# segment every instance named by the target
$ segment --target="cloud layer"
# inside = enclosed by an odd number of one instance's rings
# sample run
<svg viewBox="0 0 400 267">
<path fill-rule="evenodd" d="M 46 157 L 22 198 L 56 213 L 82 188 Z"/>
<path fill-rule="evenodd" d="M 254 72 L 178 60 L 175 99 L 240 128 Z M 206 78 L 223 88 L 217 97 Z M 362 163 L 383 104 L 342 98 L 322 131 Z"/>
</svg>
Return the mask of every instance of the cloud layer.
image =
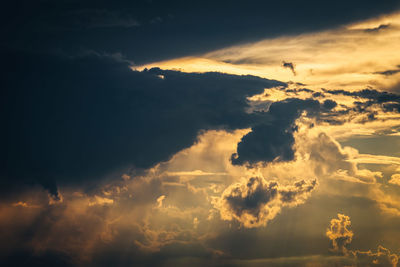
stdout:
<svg viewBox="0 0 400 267">
<path fill-rule="evenodd" d="M 398 3 L 369 1 L 316 1 L 273 3 L 257 0 L 239 4 L 229 1 L 203 1 L 199 2 L 165 1 L 69 1 L 31 3 L 25 0 L 3 5 L 0 11 L 0 29 L 3 34 L 0 50 L 2 68 L 0 98 L 0 236 L 0 263 L 9 266 L 298 266 L 397 266 L 399 258 L 400 222 L 400 153 L 400 96 L 394 92 L 399 81 L 399 43 L 400 15 L 393 14 L 362 22 L 356 20 L 399 7 Z M 141 66 L 139 65 L 178 56 L 192 56 Z M 243 43 L 272 36 L 278 37 L 255 43 Z M 290 82 L 282 82 L 261 77 L 272 77 Z"/>
</svg>

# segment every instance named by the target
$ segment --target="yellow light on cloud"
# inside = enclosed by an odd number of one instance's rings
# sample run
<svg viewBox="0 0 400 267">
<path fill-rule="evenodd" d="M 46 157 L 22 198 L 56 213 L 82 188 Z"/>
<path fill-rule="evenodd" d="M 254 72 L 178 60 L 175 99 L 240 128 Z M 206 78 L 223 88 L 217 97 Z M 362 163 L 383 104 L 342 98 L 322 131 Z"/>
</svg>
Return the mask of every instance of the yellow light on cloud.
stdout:
<svg viewBox="0 0 400 267">
<path fill-rule="evenodd" d="M 327 31 L 270 39 L 248 44 L 229 47 L 194 57 L 187 57 L 153 63 L 141 66 L 135 66 L 131 68 L 141 70 L 145 68 L 159 67 L 163 69 L 170 69 L 188 72 L 202 72 L 215 71 L 234 74 L 249 74 L 282 81 L 291 81 L 305 84 L 305 86 L 314 89 L 324 88 L 335 89 L 357 90 L 369 87 L 381 90 L 390 90 L 398 86 L 400 79 L 400 41 L 400 13 L 397 13 L 376 18 L 366 21 Z M 282 66 L 282 62 L 292 62 L 295 66 L 295 74 L 289 69 Z M 394 71 L 385 75 L 384 71 Z"/>
</svg>

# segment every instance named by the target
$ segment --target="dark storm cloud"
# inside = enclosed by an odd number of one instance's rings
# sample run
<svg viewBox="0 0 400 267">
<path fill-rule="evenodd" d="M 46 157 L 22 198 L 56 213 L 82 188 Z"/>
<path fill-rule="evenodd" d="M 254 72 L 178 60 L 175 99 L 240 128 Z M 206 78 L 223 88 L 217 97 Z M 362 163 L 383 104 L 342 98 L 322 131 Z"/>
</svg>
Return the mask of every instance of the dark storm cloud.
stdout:
<svg viewBox="0 0 400 267">
<path fill-rule="evenodd" d="M 283 61 L 282 63 L 282 67 L 285 68 L 287 68 L 291 70 L 294 76 L 296 76 L 295 66 L 294 63 L 290 62 L 287 62 Z"/>
<path fill-rule="evenodd" d="M 82 48 L 111 53 L 119 51 L 138 64 L 208 51 L 234 44 L 258 40 L 263 38 L 314 31 L 335 27 L 343 24 L 394 11 L 399 7 L 398 0 L 389 0 L 384 2 L 355 0 L 350 2 L 343 0 L 325 2 L 316 0 L 302 1 L 264 1 L 260 0 L 240 1 L 210 1 L 187 1 L 177 0 L 129 1 L 125 0 L 111 1 L 100 0 L 96 1 L 61 0 L 57 1 L 44 0 L 35 2 L 26 0 L 16 1 L 3 1 L 0 13 L 0 30 L 2 34 L 1 43 L 6 46 L 45 51 L 69 51 L 73 54 Z"/>
<path fill-rule="evenodd" d="M 238 165 L 248 164 L 250 165 L 262 162 L 281 161 L 290 161 L 294 159 L 294 151 L 292 147 L 294 143 L 294 139 L 293 134 L 297 129 L 294 121 L 300 116 L 303 111 L 307 111 L 310 116 L 316 116 L 321 107 L 318 101 L 310 99 L 304 100 L 293 98 L 282 101 L 272 103 L 269 109 L 268 113 L 273 119 L 271 122 L 257 125 L 252 128 L 251 132 L 244 136 L 238 144 L 237 149 L 237 153 L 233 154 L 231 159 L 233 164 Z"/>
<path fill-rule="evenodd" d="M 242 165 L 246 163 L 251 164 L 261 162 L 270 162 L 274 160 L 279 161 L 289 161 L 294 159 L 294 152 L 292 148 L 294 142 L 293 131 L 295 130 L 288 125 L 271 124 L 273 125 L 264 124 L 266 125 L 260 125 L 253 127 L 250 133 L 243 137 L 237 147 L 237 153 L 233 154 L 231 160 L 234 165 Z"/>
<path fill-rule="evenodd" d="M 141 72 L 129 70 L 129 64 L 118 56 L 101 55 L 90 53 L 75 57 L 18 53 L 8 51 L 2 54 L 2 62 L 1 121 L 3 130 L 0 134 L 1 140 L 1 159 L 3 163 L 0 169 L 2 192 L 12 192 L 12 187 L 16 188 L 23 184 L 41 183 L 55 195 L 57 191 L 55 183 L 83 183 L 92 179 L 99 179 L 115 171 L 130 167 L 147 168 L 161 161 L 165 161 L 176 152 L 193 144 L 200 130 L 246 128 L 263 118 L 264 114 L 249 114 L 244 111 L 248 106 L 246 96 L 261 93 L 267 87 L 286 84 L 250 76 L 240 76 L 217 73 L 208 73 L 200 74 L 154 69 Z"/>
</svg>

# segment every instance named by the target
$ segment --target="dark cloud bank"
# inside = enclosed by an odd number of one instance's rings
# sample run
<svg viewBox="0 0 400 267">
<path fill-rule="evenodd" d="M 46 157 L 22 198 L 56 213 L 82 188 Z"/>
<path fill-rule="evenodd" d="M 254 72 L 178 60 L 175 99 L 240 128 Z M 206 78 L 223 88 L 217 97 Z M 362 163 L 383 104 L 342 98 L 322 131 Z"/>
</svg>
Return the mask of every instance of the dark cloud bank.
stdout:
<svg viewBox="0 0 400 267">
<path fill-rule="evenodd" d="M 159 162 L 168 160 L 172 155 L 195 142 L 199 131 L 211 129 L 223 129 L 230 130 L 248 128 L 253 129 L 238 142 L 237 152 L 232 157 L 232 163 L 237 165 L 263 163 L 274 161 L 289 161 L 294 159 L 294 133 L 297 129 L 295 122 L 305 111 L 307 116 L 330 122 L 328 117 L 337 115 L 332 109 L 337 105 L 333 100 L 326 100 L 322 103 L 312 98 L 303 100 L 292 98 L 272 103 L 268 111 L 244 112 L 250 106 L 245 97 L 264 92 L 264 88 L 276 86 L 286 87 L 285 83 L 249 76 L 241 76 L 216 73 L 205 73 L 201 74 L 162 70 L 157 68 L 140 72 L 131 70 L 128 62 L 118 55 L 98 54 L 91 51 L 72 58 L 58 54 L 31 54 L 13 50 L 2 54 L 2 62 L 1 121 L 4 129 L 1 133 L 1 189 L 3 198 L 26 185 L 40 184 L 49 190 L 53 195 L 57 195 L 57 184 L 94 184 L 103 178 L 130 168 L 139 169 L 148 168 Z M 369 100 L 356 106 L 357 112 L 369 113 L 368 107 L 379 103 L 385 111 L 399 111 L 400 100 L 398 95 L 368 89 L 351 93 L 338 90 L 325 90 L 324 94 L 344 94 Z"/>
<path fill-rule="evenodd" d="M 176 152 L 193 144 L 199 131 L 210 129 L 234 129 L 248 127 L 266 116 L 256 114 L 248 114 L 244 111 L 247 106 L 246 96 L 261 93 L 265 88 L 285 84 L 251 76 L 239 76 L 216 73 L 195 74 L 153 69 L 140 72 L 130 70 L 127 62 L 119 61 L 110 56 L 102 56 L 92 53 L 72 58 L 60 56 L 51 56 L 13 53 L 3 54 L 2 103 L 1 161 L 4 163 L 0 170 L 2 189 L 4 193 L 22 184 L 40 183 L 56 195 L 56 181 L 63 183 L 74 183 L 92 179 L 98 179 L 119 169 L 128 167 L 147 168 L 161 161 L 165 161 Z"/>
<path fill-rule="evenodd" d="M 242 139 L 232 160 L 234 164 L 251 164 L 276 160 L 286 161 L 294 159 L 293 132 L 297 130 L 294 122 L 304 110 L 310 114 L 334 107 L 335 103 L 325 102 L 321 108 L 319 101 L 293 99 L 271 104 L 269 112 L 246 113 L 246 96 L 261 93 L 264 88 L 286 84 L 250 76 L 238 76 L 214 73 L 192 74 L 156 69 L 140 72 L 128 70 L 129 62 L 114 52 L 121 52 L 136 63 L 205 51 L 229 44 L 282 34 L 310 31 L 329 27 L 394 10 L 398 7 L 397 1 L 387 1 L 378 5 L 373 1 L 332 2 L 328 4 L 318 1 L 274 3 L 262 1 L 252 1 L 240 4 L 229 1 L 203 1 L 196 3 L 180 1 L 86 1 L 64 0 L 56 3 L 44 0 L 36 3 L 23 0 L 2 5 L 0 29 L 2 34 L 0 42 L 2 65 L 1 115 L 3 130 L 1 134 L 1 191 L 3 196 L 26 184 L 41 184 L 56 195 L 56 183 L 74 183 L 96 179 L 126 167 L 146 168 L 165 160 L 178 151 L 193 144 L 199 131 L 210 129 L 234 129 L 251 127 L 252 131 Z M 398 104 L 387 104 L 387 110 L 399 110 Z M 100 54 L 81 51 L 105 51 Z"/>
</svg>

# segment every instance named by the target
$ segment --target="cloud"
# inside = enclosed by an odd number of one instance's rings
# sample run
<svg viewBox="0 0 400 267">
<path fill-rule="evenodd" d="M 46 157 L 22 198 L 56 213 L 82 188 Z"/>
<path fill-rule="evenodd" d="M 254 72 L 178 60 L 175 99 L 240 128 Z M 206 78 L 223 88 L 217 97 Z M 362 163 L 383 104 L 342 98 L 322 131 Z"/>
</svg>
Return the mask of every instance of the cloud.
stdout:
<svg viewBox="0 0 400 267">
<path fill-rule="evenodd" d="M 396 74 L 400 72 L 400 70 L 398 69 L 394 69 L 390 70 L 387 70 L 379 72 L 374 72 L 374 74 L 378 74 L 386 76 L 391 76 Z"/>
<path fill-rule="evenodd" d="M 388 92 L 383 91 L 379 91 L 372 89 L 366 89 L 350 92 L 352 91 L 340 90 L 326 90 L 325 88 L 324 92 L 327 93 L 334 95 L 342 94 L 343 95 L 357 97 L 368 99 L 375 101 L 378 103 L 388 102 L 395 101 L 400 101 L 400 95 Z"/>
<path fill-rule="evenodd" d="M 383 90 L 395 91 L 395 87 L 399 84 L 400 78 L 398 74 L 394 75 L 398 68 L 400 57 L 387 51 L 399 51 L 400 44 L 395 41 L 399 34 L 400 16 L 398 12 L 375 18 L 377 21 L 368 20 L 359 22 L 368 26 L 355 27 L 351 24 L 343 25 L 338 28 L 317 32 L 270 38 L 266 37 L 260 41 L 255 40 L 245 44 L 231 46 L 209 52 L 188 57 L 141 64 L 143 68 L 153 66 L 171 69 L 178 67 L 183 70 L 202 72 L 212 69 L 234 74 L 248 73 L 262 77 L 272 78 L 283 81 L 290 81 L 294 83 L 302 83 L 315 90 L 323 88 L 341 88 L 349 91 L 360 90 L 368 87 Z M 289 63 L 295 63 L 296 76 L 287 68 L 282 67 L 282 59 L 288 59 Z M 373 34 L 364 30 L 376 28 L 385 24 L 392 25 Z M 347 59 L 352 58 L 350 65 Z M 388 77 L 383 74 L 394 74 Z"/>
<path fill-rule="evenodd" d="M 397 123 L 399 115 L 395 112 L 388 111 L 385 105 L 399 101 L 397 94 L 368 89 L 350 92 L 342 90 L 323 90 L 323 94 L 311 98 L 316 91 L 307 88 L 293 89 L 273 88 L 265 90 L 264 94 L 257 95 L 249 98 L 255 104 L 251 112 L 269 115 L 268 123 L 259 124 L 252 127 L 250 132 L 243 137 L 237 146 L 237 151 L 231 156 L 231 160 L 234 165 L 243 165 L 249 167 L 259 167 L 282 162 L 289 162 L 295 160 L 297 156 L 310 158 L 316 175 L 326 175 L 337 178 L 369 183 L 373 183 L 383 175 L 379 172 L 372 172 L 365 169 L 359 169 L 356 163 L 371 163 L 383 159 L 378 162 L 395 162 L 398 158 L 379 155 L 373 156 L 359 153 L 350 147 L 342 148 L 333 137 L 346 138 L 356 135 L 373 135 L 383 130 L 391 127 L 387 119 L 393 117 L 393 123 Z M 300 128 L 304 128 L 302 134 L 298 134 Z M 304 134 L 307 140 L 300 140 Z M 298 149 L 304 150 L 296 155 Z M 307 136 L 307 132 L 314 133 Z"/>
<path fill-rule="evenodd" d="M 391 177 L 391 179 L 389 181 L 390 184 L 396 185 L 400 186 L 400 174 L 393 174 Z"/>
<path fill-rule="evenodd" d="M 317 113 L 320 108 L 320 104 L 317 100 L 308 99 L 304 100 L 293 98 L 282 101 L 272 103 L 267 114 L 271 116 L 271 122 L 254 126 L 250 132 L 242 138 L 237 147 L 237 153 L 232 155 L 232 163 L 236 165 L 263 163 L 275 161 L 290 161 L 294 159 L 294 151 L 293 149 L 294 141 L 293 133 L 297 131 L 295 120 L 301 116 L 302 112 L 307 111 L 310 117 Z"/>
<path fill-rule="evenodd" d="M 283 61 L 282 63 L 282 67 L 285 68 L 287 68 L 291 70 L 294 76 L 296 76 L 295 66 L 294 63 L 290 62 L 287 62 Z"/>
<path fill-rule="evenodd" d="M 323 107 L 329 110 L 330 110 L 336 107 L 337 105 L 337 103 L 335 101 L 328 99 L 323 102 Z"/>
<path fill-rule="evenodd" d="M 340 253 L 347 254 L 347 250 L 346 246 L 351 243 L 354 234 L 353 233 L 349 228 L 351 226 L 351 222 L 349 217 L 345 215 L 341 214 L 338 214 L 338 219 L 332 219 L 330 223 L 330 227 L 328 228 L 326 232 L 326 236 L 332 241 L 333 250 Z"/>
<path fill-rule="evenodd" d="M 4 50 L 0 116 L 5 131 L 1 131 L 0 176 L 0 230 L 1 261 L 8 265 L 40 265 L 123 266 L 131 265 L 212 266 L 209 262 L 230 265 L 220 260 L 232 251 L 229 257 L 240 264 L 269 265 L 304 263 L 325 248 L 319 245 L 327 240 L 319 233 L 325 229 L 324 209 L 339 203 L 349 204 L 336 196 L 333 204 L 321 196 L 325 191 L 297 209 L 290 209 L 291 215 L 283 214 L 266 229 L 246 229 L 266 225 L 284 209 L 304 203 L 316 187 L 315 175 L 320 183 L 327 177 L 352 179 L 371 178 L 375 172 L 358 170 L 352 150 L 343 148 L 327 135 L 310 136 L 309 142 L 299 142 L 298 135 L 301 130 L 334 125 L 351 121 L 354 115 L 375 113 L 370 122 L 382 114 L 379 104 L 387 113 L 399 111 L 399 102 L 395 97 L 369 91 L 359 95 L 346 95 L 347 99 L 360 102 L 346 106 L 338 100 L 345 95 L 318 92 L 305 88 L 280 90 L 285 99 L 260 101 L 254 110 L 251 96 L 263 94 L 265 88 L 273 87 L 283 89 L 287 84 L 251 76 L 216 73 L 187 73 L 154 68 L 141 71 L 131 71 L 132 58 L 147 61 L 155 58 L 172 56 L 174 52 L 190 54 L 195 50 L 206 50 L 230 40 L 222 33 L 227 28 L 240 38 L 252 39 L 238 33 L 249 32 L 249 20 L 238 18 L 236 11 L 229 22 L 231 4 L 208 2 L 183 4 L 172 1 L 160 3 L 157 9 L 138 2 L 133 13 L 128 7 L 122 12 L 111 3 L 94 11 L 75 13 L 74 2 L 65 10 L 62 2 L 49 12 L 47 8 L 30 3 L 19 13 L 5 8 L 1 12 L 19 15 L 9 21 L 0 15 L 0 27 L 10 34 L 5 42 L 11 47 L 29 47 L 29 52 Z M 367 257 L 369 261 L 385 264 L 385 259 L 393 263 L 397 256 L 381 246 L 377 252 L 351 251 L 358 258 Z M 78 46 L 92 48 L 106 53 L 74 53 Z M 258 27 L 280 34 L 285 31 L 257 21 Z M 298 78 L 305 73 L 304 67 L 309 65 L 288 56 L 298 64 Z M 337 182 L 339 189 L 325 190 L 350 192 L 349 187 Z M 228 244 L 220 247 L 209 244 L 212 238 Z M 289 75 L 293 74 L 280 66 L 280 54 L 275 68 Z M 278 4 L 286 15 L 293 5 Z M 259 177 L 274 177 L 273 170 L 280 173 L 274 182 Z M 113 51 L 128 51 L 129 60 Z M 79 27 L 69 27 L 75 15 L 84 16 L 72 24 Z M 312 180 L 298 182 L 298 173 Z M 161 18 L 157 24 L 146 23 L 150 18 Z M 210 11 L 209 21 L 204 22 L 204 10 Z M 242 65 L 257 62 L 251 59 L 237 62 Z M 260 16 L 261 20 L 277 21 L 270 16 Z M 361 202 L 353 206 L 369 211 Z M 43 186 L 54 195 L 50 196 L 36 184 Z M 275 257 L 261 261 L 251 259 L 262 259 L 263 255 Z M 204 32 L 193 31 L 200 23 Z M 167 21 L 164 11 L 174 13 Z M 240 9 L 238 14 L 256 14 Z M 239 230 L 227 225 L 243 225 Z M 284 25 L 287 21 L 281 16 L 277 16 Z M 15 191 L 28 188 L 22 195 Z M 76 14 L 65 19 L 66 12 Z M 289 86 L 306 86 L 297 82 Z M 227 19 L 221 20 L 221 9 Z M 336 43 L 327 41 L 322 47 Z M 229 243 L 236 236 L 236 245 Z M 322 259 L 316 256 L 311 264 Z M 260 5 L 257 11 L 265 15 Z M 198 38 L 205 32 L 208 38 Z M 320 211 L 316 220 L 314 210 Z M 52 51 L 41 55 L 42 50 Z M 23 26 L 18 19 L 24 18 Z"/>
<path fill-rule="evenodd" d="M 7 67 L 2 94 L 3 102 L 1 116 L 3 127 L 9 130 L 0 132 L 2 150 L 0 158 L 3 163 L 0 170 L 2 192 L 10 194 L 15 190 L 38 183 L 47 188 L 53 195 L 57 195 L 57 184 L 84 184 L 115 175 L 119 177 L 124 170 L 132 169 L 148 168 L 159 162 L 168 160 L 173 154 L 195 143 L 199 131 L 214 129 L 240 129 L 249 127 L 256 122 L 265 119 L 262 114 L 247 114 L 246 109 L 249 105 L 245 97 L 260 93 L 267 87 L 286 85 L 283 83 L 250 76 L 240 76 L 217 73 L 187 73 L 157 69 L 142 71 L 131 71 L 129 62 L 113 56 L 87 53 L 74 57 L 68 57 L 58 54 L 25 54 L 20 51 L 3 51 L 3 65 Z"/>
<path fill-rule="evenodd" d="M 393 118 L 399 117 L 400 105 L 400 95 L 395 93 L 375 90 L 376 89 L 367 89 L 347 91 L 348 90 L 334 90 L 322 89 L 319 91 L 306 88 L 288 88 L 274 88 L 265 90 L 264 94 L 257 95 L 250 98 L 256 104 L 260 106 L 264 103 L 289 101 L 290 99 L 313 100 L 321 102 L 321 109 L 317 112 L 311 113 L 317 119 L 317 123 L 327 123 L 333 125 L 338 125 L 352 122 L 364 124 L 368 122 L 379 120 L 384 121 L 388 119 L 386 113 L 392 113 Z"/>
<path fill-rule="evenodd" d="M 201 170 L 194 170 L 192 171 L 173 172 L 167 172 L 166 175 L 173 176 L 212 176 L 227 175 L 227 173 L 220 172 L 222 173 L 205 172 Z"/>
<path fill-rule="evenodd" d="M 243 137 L 241 141 L 238 144 L 237 151 L 238 152 L 232 155 L 232 163 L 236 165 L 242 165 L 246 163 L 252 164 L 260 162 L 285 161 L 289 161 L 294 159 L 294 152 L 292 148 L 294 141 L 293 135 L 292 133 L 294 129 L 290 127 L 290 125 L 283 126 L 278 124 L 266 125 L 261 125 L 253 127 L 251 132 Z"/>
<path fill-rule="evenodd" d="M 358 0 L 348 3 L 343 0 L 323 4 L 314 0 L 300 4 L 296 1 L 290 1 L 290 4 L 277 2 L 272 4 L 257 0 L 237 6 L 225 0 L 216 5 L 214 1 L 209 0 L 194 4 L 184 3 L 178 0 L 163 1 L 157 0 L 128 2 L 124 1 L 104 2 L 89 0 L 79 4 L 75 1 L 59 2 L 55 5 L 51 5 L 46 1 L 36 4 L 23 0 L 19 6 L 11 1 L 5 2 L 1 14 L 1 31 L 7 35 L 3 44 L 9 47 L 20 47 L 37 51 L 79 51 L 82 47 L 102 51 L 120 51 L 134 61 L 142 63 L 201 53 L 235 44 L 258 40 L 262 38 L 298 33 L 311 32 L 334 27 L 398 9 L 396 0 L 387 0 L 386 4 Z M 157 18 L 161 18 L 163 23 L 149 23 Z M 24 18 L 24 27 L 17 23 L 19 18 Z M 347 8 L 343 9 L 344 4 Z"/>
<path fill-rule="evenodd" d="M 114 200 L 108 198 L 95 195 L 91 201 L 90 200 L 88 206 L 101 205 L 112 205 L 114 202 Z"/>
<path fill-rule="evenodd" d="M 194 145 L 179 152 L 170 161 L 159 164 L 142 177 L 129 173 L 130 179 L 120 178 L 120 182 L 112 186 L 101 186 L 91 193 L 80 192 L 68 193 L 65 187 L 60 188 L 65 201 L 52 206 L 51 212 L 43 209 L 38 211 L 38 216 L 30 221 L 29 214 L 33 211 L 21 206 L 12 207 L 16 211 L 11 217 L 20 216 L 19 223 L 24 222 L 28 225 L 36 224 L 34 228 L 21 228 L 16 232 L 10 223 L 19 224 L 13 220 L 3 228 L 12 233 L 8 236 L 20 236 L 14 233 L 33 233 L 34 247 L 44 250 L 61 250 L 83 265 L 87 266 L 118 265 L 156 265 L 160 262 L 166 261 L 175 266 L 187 266 L 187 258 L 192 259 L 193 264 L 210 266 L 214 264 L 229 265 L 239 259 L 271 257 L 258 265 L 280 266 L 274 259 L 290 265 L 303 266 L 309 261 L 320 262 L 324 266 L 336 266 L 325 264 L 325 257 L 310 259 L 307 255 L 317 255 L 326 251 L 326 245 L 320 233 L 325 229 L 326 213 L 334 211 L 335 207 L 348 204 L 348 198 L 332 204 L 331 200 L 321 199 L 321 193 L 312 191 L 312 195 L 297 193 L 301 187 L 308 192 L 307 186 L 312 187 L 312 183 L 295 183 L 297 176 L 306 172 L 308 177 L 314 177 L 307 172 L 312 172 L 310 165 L 292 165 L 295 162 L 270 164 L 281 171 L 278 177 L 279 201 L 283 202 L 281 215 L 274 217 L 273 222 L 268 222 L 268 228 L 227 227 L 241 224 L 235 219 L 225 222 L 220 219 L 219 212 L 209 201 L 215 196 L 221 198 L 221 190 L 214 191 L 207 186 L 213 184 L 225 190 L 241 176 L 248 177 L 247 168 L 229 165 L 229 157 L 234 150 L 237 142 L 248 130 L 229 131 L 205 131 Z M 89 205 L 98 196 L 115 200 L 112 205 L 107 204 Z M 189 180 L 184 176 L 191 170 L 203 170 L 211 176 L 201 175 Z M 352 190 L 348 189 L 348 184 L 339 183 L 337 190 L 345 195 Z M 355 204 L 353 210 L 361 208 L 368 214 L 367 201 Z M 19 239 L 19 243 L 31 247 L 32 236 Z M 329 262 L 341 262 L 340 256 L 329 257 Z M 304 196 L 306 204 L 292 209 L 288 208 L 299 204 Z M 160 208 L 157 201 L 160 196 L 166 196 Z M 298 172 L 287 172 L 287 165 L 291 165 Z M 214 176 L 210 174 L 225 171 L 228 175 Z M 20 200 L 30 205 L 36 204 L 22 197 Z M 182 169 L 182 173 L 175 173 L 176 178 L 167 174 Z M 173 182 L 180 183 L 179 187 L 169 185 L 164 182 Z M 318 180 L 321 189 L 325 176 Z M 304 242 L 313 243 L 310 247 L 304 246 Z M 315 220 L 314 214 L 319 214 L 319 219 Z M 8 246 L 12 242 L 0 242 Z M 251 262 L 238 262 L 243 265 Z M 301 259 L 291 258 L 298 255 Z M 296 264 L 299 259 L 303 264 Z M 249 247 L 244 244 L 255 244 Z M 352 188 L 357 191 L 358 186 Z M 225 244 L 220 246 L 214 243 Z"/>
<path fill-rule="evenodd" d="M 393 165 L 400 165 L 400 158 L 398 157 L 387 156 L 383 155 L 363 154 L 358 154 L 353 157 L 354 158 L 347 160 L 350 162 L 361 163 L 370 164 L 374 164 Z"/>
<path fill-rule="evenodd" d="M 296 206 L 304 202 L 316 185 L 316 180 L 310 182 L 300 181 L 291 186 L 284 186 L 280 185 L 276 182 L 269 182 L 260 177 L 253 177 L 242 183 L 237 183 L 230 186 L 222 193 L 221 197 L 214 202 L 215 207 L 219 210 L 221 218 L 228 221 L 236 220 L 245 227 L 250 228 L 264 226 L 277 215 L 281 211 L 282 207 L 287 207 Z"/>
<path fill-rule="evenodd" d="M 372 33 L 378 32 L 382 30 L 386 29 L 390 27 L 390 24 L 382 24 L 378 26 L 373 28 L 364 29 L 365 32 Z"/>
<path fill-rule="evenodd" d="M 329 177 L 333 179 L 341 179 L 356 182 L 374 184 L 382 178 L 382 173 L 378 171 L 371 171 L 365 168 L 360 168 L 356 163 L 367 163 L 372 161 L 360 160 L 365 154 L 360 155 L 356 149 L 347 146 L 343 147 L 334 139 L 324 132 L 316 131 L 314 138 L 307 134 L 303 135 L 298 135 L 299 144 L 295 146 L 301 153 L 300 157 L 306 158 L 308 167 L 309 165 L 317 177 Z"/>
<path fill-rule="evenodd" d="M 352 253 L 356 259 L 357 264 L 355 265 L 358 266 L 380 266 L 384 267 L 385 266 L 389 266 L 396 267 L 398 262 L 399 262 L 399 257 L 396 253 L 391 253 L 389 249 L 382 247 L 384 246 L 379 245 L 377 251 L 375 253 L 369 250 L 370 251 L 363 251 L 355 250 L 357 251 L 352 251 Z"/>
<path fill-rule="evenodd" d="M 165 200 L 165 195 L 161 195 L 161 196 L 157 198 L 157 207 L 161 208 L 163 203 L 164 198 Z"/>
<path fill-rule="evenodd" d="M 355 264 L 354 266 L 389 266 L 396 267 L 399 261 L 399 257 L 396 253 L 391 253 L 390 250 L 380 245 L 378 247 L 377 252 L 373 252 L 370 250 L 366 251 L 354 250 L 350 250 L 345 247 L 352 242 L 353 236 L 353 232 L 349 229 L 351 225 L 350 217 L 343 214 L 338 214 L 338 219 L 331 219 L 330 226 L 327 230 L 326 235 L 332 242 L 333 250 L 349 257 L 352 258 Z"/>
<path fill-rule="evenodd" d="M 67 260 L 68 266 L 109 266 L 110 262 L 123 265 L 151 264 L 160 255 L 161 259 L 190 256 L 213 257 L 213 250 L 205 247 L 201 242 L 204 231 L 201 227 L 203 222 L 207 222 L 206 218 L 210 207 L 204 209 L 203 205 L 187 208 L 183 205 L 175 206 L 173 201 L 178 199 L 172 188 L 163 187 L 160 176 L 153 177 L 149 175 L 128 180 L 121 180 L 96 188 L 92 194 L 88 194 L 82 191 L 72 191 L 64 188 L 62 192 L 64 199 L 63 203 L 48 204 L 47 193 L 42 189 L 38 189 L 36 193 L 32 190 L 24 195 L 18 195 L 27 203 L 15 205 L 0 202 L 0 227 L 8 231 L 0 231 L 0 247 L 3 251 L 0 255 L 0 262 L 6 262 L 10 266 L 19 266 L 20 262 L 33 263 L 42 261 L 45 266 L 52 266 L 57 264 L 52 261 L 60 261 L 60 265 Z M 192 192 L 186 187 L 186 198 L 193 202 L 196 193 Z M 47 260 L 47 254 L 52 255 L 54 251 L 54 257 Z M 208 229 L 205 234 L 211 234 Z M 166 197 L 166 193 L 172 194 Z M 25 249 L 22 254 L 21 249 Z M 168 205 L 164 204 L 167 200 Z"/>
</svg>

